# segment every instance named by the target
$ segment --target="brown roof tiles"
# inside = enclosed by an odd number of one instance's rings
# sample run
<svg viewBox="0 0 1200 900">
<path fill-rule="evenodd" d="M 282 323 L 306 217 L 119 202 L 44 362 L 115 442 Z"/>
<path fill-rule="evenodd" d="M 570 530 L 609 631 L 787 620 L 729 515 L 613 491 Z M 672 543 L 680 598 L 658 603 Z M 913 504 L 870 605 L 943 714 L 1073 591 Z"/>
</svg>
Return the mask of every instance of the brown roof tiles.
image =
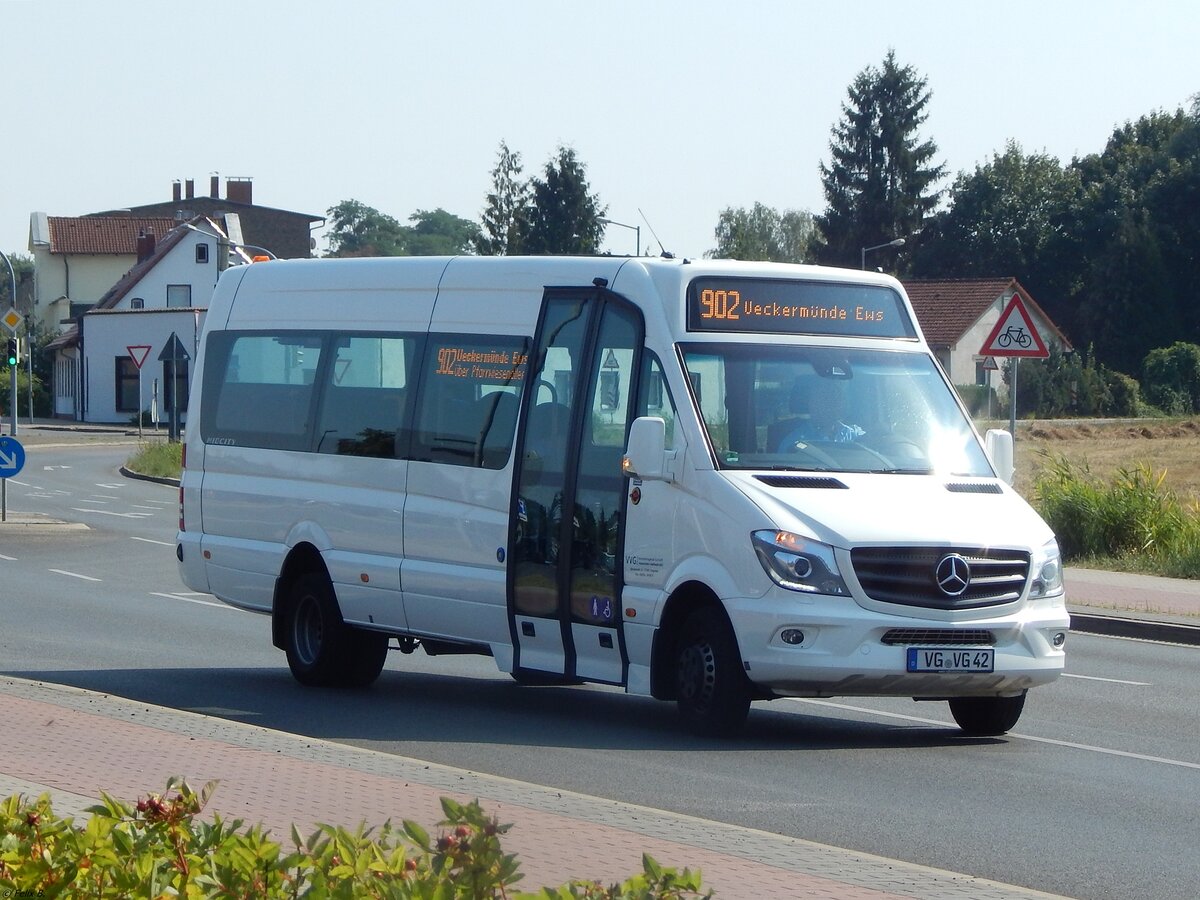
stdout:
<svg viewBox="0 0 1200 900">
<path fill-rule="evenodd" d="M 1029 312 L 1041 318 L 1051 329 L 1051 336 L 1069 350 L 1072 345 L 1015 277 L 950 279 L 921 279 L 903 280 L 903 286 L 912 303 L 919 323 L 928 343 L 934 347 L 950 347 L 956 344 L 963 336 L 997 300 L 1018 293 Z"/>
<path fill-rule="evenodd" d="M 141 231 L 151 232 L 160 238 L 165 235 L 178 223 L 173 218 L 157 217 L 105 216 L 61 217 L 50 216 L 48 220 L 50 235 L 50 253 L 55 254 L 137 255 L 137 237 Z"/>
</svg>

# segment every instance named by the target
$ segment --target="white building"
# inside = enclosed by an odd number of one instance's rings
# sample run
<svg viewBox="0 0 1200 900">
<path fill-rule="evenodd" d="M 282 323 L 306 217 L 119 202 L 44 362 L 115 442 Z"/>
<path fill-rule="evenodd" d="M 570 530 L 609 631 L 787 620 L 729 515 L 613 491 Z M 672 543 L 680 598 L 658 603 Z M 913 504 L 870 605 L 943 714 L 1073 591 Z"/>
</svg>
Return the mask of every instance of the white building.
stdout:
<svg viewBox="0 0 1200 900">
<path fill-rule="evenodd" d="M 30 217 L 30 247 L 34 264 L 34 292 L 32 317 L 41 328 L 51 333 L 64 330 L 73 316 L 94 304 L 141 259 L 139 239 L 148 236 L 161 238 L 179 223 L 164 217 L 131 217 L 127 216 L 73 217 L 49 216 L 43 212 L 33 212 Z"/>
<path fill-rule="evenodd" d="M 91 423 L 134 423 L 139 410 L 149 410 L 157 383 L 159 419 L 165 421 L 178 394 L 181 416 L 186 409 L 188 381 L 203 318 L 217 280 L 227 261 L 246 263 L 251 259 L 239 248 L 230 251 L 226 232 L 211 219 L 200 217 L 167 231 L 160 240 L 152 234 L 139 235 L 136 264 L 111 284 L 90 310 L 76 317 L 76 322 L 47 346 L 54 355 L 54 415 Z M 182 351 L 171 355 L 172 336 L 178 339 Z M 230 254 L 227 260 L 218 259 L 224 251 Z"/>
</svg>

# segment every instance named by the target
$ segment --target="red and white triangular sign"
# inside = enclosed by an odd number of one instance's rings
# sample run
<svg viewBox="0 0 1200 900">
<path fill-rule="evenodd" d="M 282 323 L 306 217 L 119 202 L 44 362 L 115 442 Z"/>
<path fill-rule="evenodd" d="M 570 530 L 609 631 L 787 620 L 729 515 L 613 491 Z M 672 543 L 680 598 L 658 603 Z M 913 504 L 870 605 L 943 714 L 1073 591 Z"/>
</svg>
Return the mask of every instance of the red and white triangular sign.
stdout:
<svg viewBox="0 0 1200 900">
<path fill-rule="evenodd" d="M 150 345 L 127 345 L 127 352 L 137 368 L 141 369 L 152 348 Z"/>
<path fill-rule="evenodd" d="M 989 356 L 999 356 L 1045 358 L 1049 356 L 1049 352 L 1033 323 L 1019 294 L 1014 294 L 980 350 L 980 355 Z"/>
</svg>

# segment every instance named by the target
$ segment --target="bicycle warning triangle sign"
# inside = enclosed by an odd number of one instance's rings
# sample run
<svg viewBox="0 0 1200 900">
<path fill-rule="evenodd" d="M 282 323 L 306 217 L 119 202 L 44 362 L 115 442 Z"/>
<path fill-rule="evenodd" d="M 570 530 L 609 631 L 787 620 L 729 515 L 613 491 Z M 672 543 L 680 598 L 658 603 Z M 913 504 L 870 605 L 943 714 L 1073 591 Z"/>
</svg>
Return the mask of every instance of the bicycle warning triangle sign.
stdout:
<svg viewBox="0 0 1200 900">
<path fill-rule="evenodd" d="M 1049 351 L 1034 325 L 1019 294 L 1014 294 L 980 350 L 981 356 L 998 356 L 1044 358 L 1049 357 Z"/>
</svg>

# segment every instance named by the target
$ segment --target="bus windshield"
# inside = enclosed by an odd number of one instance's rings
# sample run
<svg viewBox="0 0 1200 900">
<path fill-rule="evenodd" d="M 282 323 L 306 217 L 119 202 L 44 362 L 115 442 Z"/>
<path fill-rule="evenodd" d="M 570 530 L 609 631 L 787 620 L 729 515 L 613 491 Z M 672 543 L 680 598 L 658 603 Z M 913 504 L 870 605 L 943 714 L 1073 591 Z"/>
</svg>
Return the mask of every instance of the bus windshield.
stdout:
<svg viewBox="0 0 1200 900">
<path fill-rule="evenodd" d="M 844 472 L 876 472 L 994 477 L 993 471 L 972 428 L 932 358 L 922 353 L 876 350 L 708 343 L 695 343 L 681 348 L 694 399 L 720 468 Z"/>
</svg>

